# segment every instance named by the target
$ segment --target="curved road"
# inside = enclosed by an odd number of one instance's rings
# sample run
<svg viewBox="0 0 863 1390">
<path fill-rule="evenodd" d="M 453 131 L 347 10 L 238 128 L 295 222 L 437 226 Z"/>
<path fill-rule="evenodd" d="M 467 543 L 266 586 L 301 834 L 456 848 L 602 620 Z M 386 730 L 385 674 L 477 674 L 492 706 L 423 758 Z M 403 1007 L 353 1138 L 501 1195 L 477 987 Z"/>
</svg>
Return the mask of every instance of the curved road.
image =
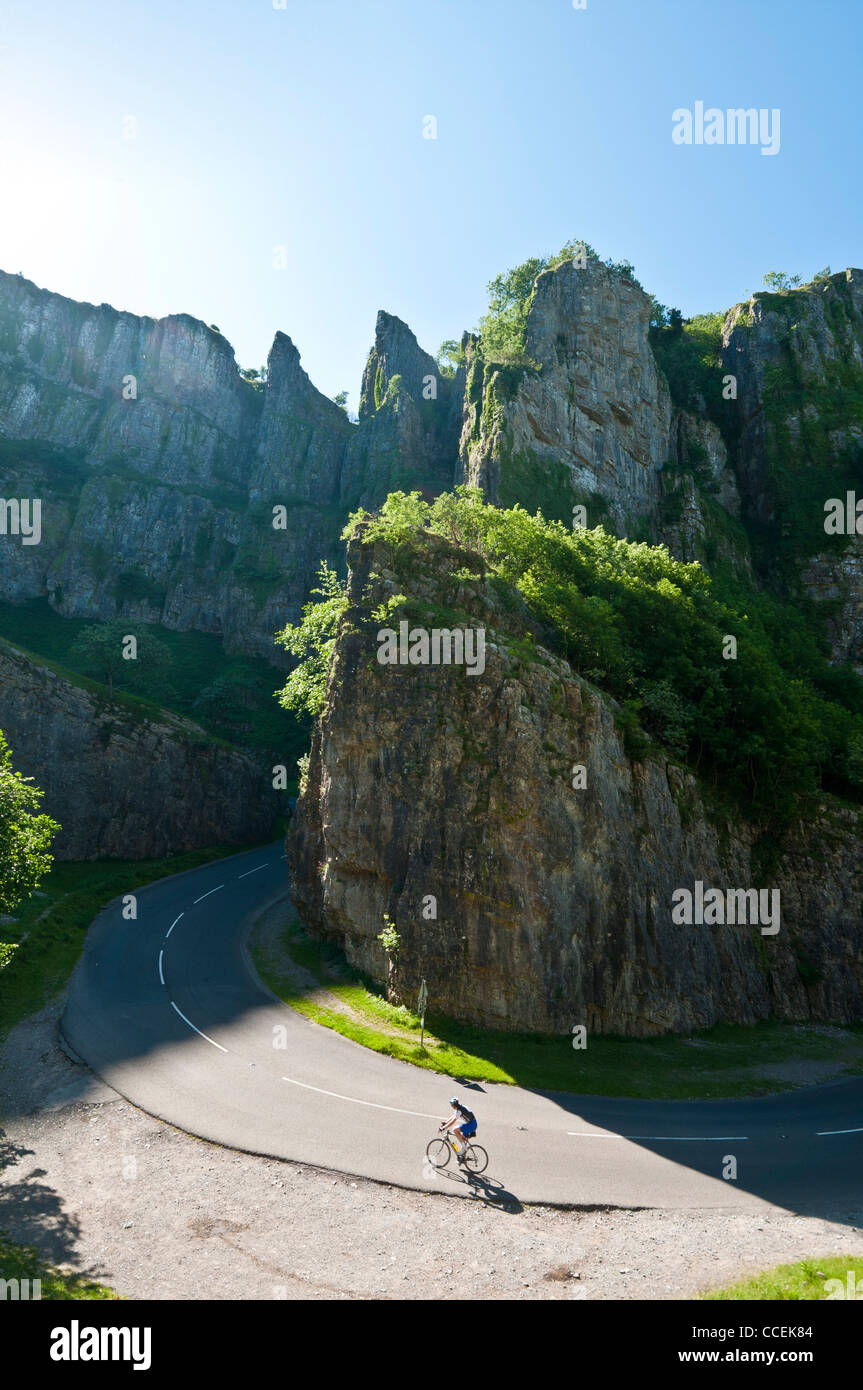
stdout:
<svg viewBox="0 0 863 1390">
<path fill-rule="evenodd" d="M 672 1102 L 583 1097 L 451 1080 L 369 1051 L 305 1019 L 276 1000 L 255 977 L 243 945 L 248 929 L 262 909 L 288 892 L 282 843 L 226 859 L 138 890 L 136 920 L 124 920 L 119 900 L 107 907 L 93 925 L 73 979 L 61 1028 L 70 1046 L 107 1083 L 134 1104 L 188 1132 L 230 1147 L 407 1186 L 503 1201 L 636 1207 L 751 1207 L 767 1201 L 809 1214 L 833 1215 L 860 1203 L 863 1186 L 863 1078 L 753 1100 Z M 491 1154 L 487 1174 L 470 1180 L 452 1165 L 437 1175 L 424 1162 L 425 1148 L 455 1091 L 464 1096 L 479 1117 L 479 1140 Z M 721 1178 L 726 1155 L 737 1158 L 737 1181 Z"/>
</svg>

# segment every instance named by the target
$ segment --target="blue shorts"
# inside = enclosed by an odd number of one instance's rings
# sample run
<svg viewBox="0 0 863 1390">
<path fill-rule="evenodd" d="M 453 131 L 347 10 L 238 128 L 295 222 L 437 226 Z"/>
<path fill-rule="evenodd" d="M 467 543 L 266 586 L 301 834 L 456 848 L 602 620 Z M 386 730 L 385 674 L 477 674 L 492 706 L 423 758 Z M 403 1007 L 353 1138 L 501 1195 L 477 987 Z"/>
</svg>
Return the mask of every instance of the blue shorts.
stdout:
<svg viewBox="0 0 863 1390">
<path fill-rule="evenodd" d="M 477 1122 L 475 1119 L 471 1121 L 464 1121 L 459 1127 L 464 1138 L 468 1138 L 475 1134 L 477 1130 Z"/>
</svg>

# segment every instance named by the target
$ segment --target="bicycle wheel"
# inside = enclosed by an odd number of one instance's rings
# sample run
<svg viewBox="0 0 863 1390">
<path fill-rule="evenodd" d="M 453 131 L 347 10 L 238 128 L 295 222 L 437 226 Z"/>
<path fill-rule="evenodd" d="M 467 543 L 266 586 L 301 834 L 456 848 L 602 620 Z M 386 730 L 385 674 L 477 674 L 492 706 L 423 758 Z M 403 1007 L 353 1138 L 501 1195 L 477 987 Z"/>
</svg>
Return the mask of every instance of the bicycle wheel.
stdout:
<svg viewBox="0 0 863 1390">
<path fill-rule="evenodd" d="M 474 1144 L 470 1144 L 467 1148 L 465 1153 L 464 1166 L 471 1172 L 480 1173 L 486 1170 L 488 1162 L 488 1155 L 486 1150 L 481 1146 Z"/>
<path fill-rule="evenodd" d="M 440 1169 L 446 1166 L 450 1158 L 451 1150 L 449 1142 L 442 1138 L 435 1138 L 427 1145 L 426 1156 L 433 1167 Z"/>
</svg>

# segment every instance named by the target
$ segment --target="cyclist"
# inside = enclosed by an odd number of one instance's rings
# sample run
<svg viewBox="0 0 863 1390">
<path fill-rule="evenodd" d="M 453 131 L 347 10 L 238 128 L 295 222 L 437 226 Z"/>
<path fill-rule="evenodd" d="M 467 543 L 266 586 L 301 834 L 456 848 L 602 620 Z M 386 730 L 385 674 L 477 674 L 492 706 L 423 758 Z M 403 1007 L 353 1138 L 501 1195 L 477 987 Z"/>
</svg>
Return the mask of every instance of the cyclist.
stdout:
<svg viewBox="0 0 863 1390">
<path fill-rule="evenodd" d="M 444 1120 L 439 1127 L 440 1132 L 447 1130 L 457 1135 L 465 1146 L 469 1138 L 476 1134 L 477 1128 L 476 1118 L 472 1112 L 459 1101 L 458 1097 L 453 1097 L 449 1102 L 453 1109 L 453 1113 L 448 1120 Z M 464 1160 L 463 1155 L 464 1151 L 463 1147 L 456 1152 L 457 1159 L 460 1165 Z"/>
</svg>

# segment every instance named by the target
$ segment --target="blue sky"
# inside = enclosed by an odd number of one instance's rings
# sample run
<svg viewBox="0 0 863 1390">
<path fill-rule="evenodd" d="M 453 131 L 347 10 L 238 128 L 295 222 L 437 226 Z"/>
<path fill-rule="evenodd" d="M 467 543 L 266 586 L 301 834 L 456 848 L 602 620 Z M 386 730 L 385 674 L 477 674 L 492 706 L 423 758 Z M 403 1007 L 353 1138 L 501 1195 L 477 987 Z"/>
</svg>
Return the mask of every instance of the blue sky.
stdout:
<svg viewBox="0 0 863 1390">
<path fill-rule="evenodd" d="M 405 318 L 428 349 L 478 323 L 492 275 L 582 236 L 604 256 L 631 259 L 645 288 L 687 313 L 728 307 L 774 268 L 804 275 L 861 263 L 860 117 L 855 104 L 863 39 L 863 4 L 843 0 L 589 0 L 581 11 L 568 0 L 287 0 L 283 10 L 263 0 L 4 0 L 0 42 L 0 266 L 64 294 L 153 316 L 184 311 L 220 326 L 244 366 L 263 364 L 276 329 L 293 337 L 312 380 L 328 395 L 346 387 L 354 404 L 378 307 Z M 672 112 L 701 100 L 706 106 L 781 109 L 781 148 L 773 158 L 749 146 L 677 146 L 671 140 Z M 437 119 L 437 139 L 423 139 L 423 117 Z M 285 247 L 286 269 L 274 268 L 274 247 Z"/>
</svg>

